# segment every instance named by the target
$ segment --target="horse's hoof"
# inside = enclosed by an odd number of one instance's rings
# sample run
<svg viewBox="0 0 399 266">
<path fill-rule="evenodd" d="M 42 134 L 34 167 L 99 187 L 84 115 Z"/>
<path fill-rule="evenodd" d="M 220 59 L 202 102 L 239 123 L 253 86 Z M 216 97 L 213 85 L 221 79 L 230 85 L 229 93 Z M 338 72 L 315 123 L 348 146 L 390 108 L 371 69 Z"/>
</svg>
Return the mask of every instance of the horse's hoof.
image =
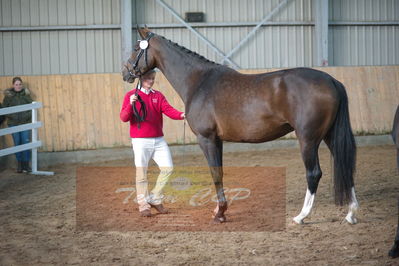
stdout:
<svg viewBox="0 0 399 266">
<path fill-rule="evenodd" d="M 357 219 L 354 217 L 350 216 L 346 216 L 346 218 L 345 218 L 348 223 L 353 225 L 356 224 L 357 224 Z"/>
<path fill-rule="evenodd" d="M 398 246 L 395 244 L 389 252 L 388 255 L 393 258 L 395 258 L 399 257 L 399 246 Z"/>
<path fill-rule="evenodd" d="M 304 224 L 303 219 L 296 217 L 294 217 L 293 220 L 294 223 L 300 225 Z"/>
</svg>

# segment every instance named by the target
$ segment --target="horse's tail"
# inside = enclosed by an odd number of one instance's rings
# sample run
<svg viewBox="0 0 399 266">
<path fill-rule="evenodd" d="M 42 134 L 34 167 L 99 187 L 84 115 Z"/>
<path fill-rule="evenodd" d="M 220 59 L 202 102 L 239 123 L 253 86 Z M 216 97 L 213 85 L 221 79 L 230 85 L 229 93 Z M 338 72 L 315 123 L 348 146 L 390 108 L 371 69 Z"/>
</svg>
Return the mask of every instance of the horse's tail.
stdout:
<svg viewBox="0 0 399 266">
<path fill-rule="evenodd" d="M 354 176 L 356 165 L 356 145 L 350 122 L 348 106 L 348 98 L 343 84 L 337 80 L 333 79 L 334 84 L 337 90 L 338 95 L 339 105 L 334 123 L 329 131 L 330 147 L 334 160 L 334 181 L 335 203 L 341 205 L 351 202 L 351 192 L 354 185 Z"/>
</svg>

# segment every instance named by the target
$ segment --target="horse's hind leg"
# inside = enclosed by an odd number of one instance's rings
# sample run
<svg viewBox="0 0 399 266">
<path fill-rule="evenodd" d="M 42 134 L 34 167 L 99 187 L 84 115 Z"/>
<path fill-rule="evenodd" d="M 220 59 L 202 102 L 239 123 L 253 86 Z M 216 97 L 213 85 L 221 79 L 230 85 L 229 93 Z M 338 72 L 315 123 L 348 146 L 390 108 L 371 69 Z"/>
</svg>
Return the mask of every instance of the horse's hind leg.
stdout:
<svg viewBox="0 0 399 266">
<path fill-rule="evenodd" d="M 320 178 L 321 178 L 322 174 L 319 163 L 318 152 L 319 142 L 311 141 L 306 141 L 300 138 L 299 139 L 301 148 L 301 152 L 304 163 L 306 169 L 307 189 L 303 207 L 299 215 L 294 218 L 293 221 L 298 224 L 302 224 L 304 219 L 309 215 L 312 209 L 316 192 Z"/>
<path fill-rule="evenodd" d="M 223 182 L 222 156 L 223 142 L 217 137 L 211 137 L 207 138 L 200 135 L 198 135 L 198 141 L 201 148 L 208 162 L 216 190 L 217 193 L 218 203 L 214 211 L 214 222 L 219 223 L 227 221 L 224 213 L 227 209 L 227 203 L 226 198 L 224 193 Z"/>
</svg>

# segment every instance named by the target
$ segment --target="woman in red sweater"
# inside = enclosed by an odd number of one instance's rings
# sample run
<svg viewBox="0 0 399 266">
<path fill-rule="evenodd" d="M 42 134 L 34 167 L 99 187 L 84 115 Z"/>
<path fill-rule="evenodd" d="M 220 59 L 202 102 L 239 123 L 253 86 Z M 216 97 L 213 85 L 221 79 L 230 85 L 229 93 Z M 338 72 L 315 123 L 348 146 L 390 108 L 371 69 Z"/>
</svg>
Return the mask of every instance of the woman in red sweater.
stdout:
<svg viewBox="0 0 399 266">
<path fill-rule="evenodd" d="M 156 74 L 154 70 L 151 70 L 141 77 L 141 85 L 136 96 L 136 89 L 130 91 L 125 95 L 119 118 L 124 122 L 130 122 L 130 133 L 134 154 L 134 160 L 136 168 L 136 183 L 137 201 L 139 206 L 139 210 L 142 216 L 147 217 L 151 217 L 151 207 L 155 208 L 159 213 L 167 213 L 167 211 L 163 206 L 162 201 L 163 197 L 163 190 L 173 169 L 173 164 L 171 154 L 168 146 L 163 137 L 163 114 L 175 120 L 184 120 L 185 114 L 173 108 L 167 101 L 164 95 L 160 92 L 153 89 L 152 87 L 154 83 Z M 150 193 L 148 191 L 147 168 L 151 158 L 155 161 L 160 169 L 160 173 L 157 179 L 156 185 Z M 146 112 L 144 121 L 141 121 L 134 115 L 133 106 L 138 110 L 143 111 L 139 97 L 144 104 Z"/>
</svg>

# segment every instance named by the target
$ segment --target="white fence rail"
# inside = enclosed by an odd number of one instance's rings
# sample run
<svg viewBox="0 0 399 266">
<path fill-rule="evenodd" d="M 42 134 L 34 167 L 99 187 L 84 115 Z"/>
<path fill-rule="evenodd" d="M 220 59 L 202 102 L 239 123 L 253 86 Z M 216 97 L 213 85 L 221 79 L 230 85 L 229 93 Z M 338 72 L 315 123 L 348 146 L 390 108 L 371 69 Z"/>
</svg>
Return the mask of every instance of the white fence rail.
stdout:
<svg viewBox="0 0 399 266">
<path fill-rule="evenodd" d="M 42 103 L 38 102 L 32 102 L 34 103 L 4 108 L 0 108 L 0 115 L 4 115 L 9 114 L 32 110 L 32 123 L 1 129 L 0 130 L 0 136 L 6 135 L 27 130 L 31 130 L 31 142 L 29 143 L 8 148 L 0 149 L 0 157 L 8 155 L 27 150 L 32 150 L 32 174 L 41 175 L 53 175 L 55 172 L 39 171 L 37 169 L 37 149 L 42 146 L 42 142 L 38 138 L 37 130 L 42 126 L 42 122 L 37 121 L 37 109 L 42 108 Z"/>
</svg>

